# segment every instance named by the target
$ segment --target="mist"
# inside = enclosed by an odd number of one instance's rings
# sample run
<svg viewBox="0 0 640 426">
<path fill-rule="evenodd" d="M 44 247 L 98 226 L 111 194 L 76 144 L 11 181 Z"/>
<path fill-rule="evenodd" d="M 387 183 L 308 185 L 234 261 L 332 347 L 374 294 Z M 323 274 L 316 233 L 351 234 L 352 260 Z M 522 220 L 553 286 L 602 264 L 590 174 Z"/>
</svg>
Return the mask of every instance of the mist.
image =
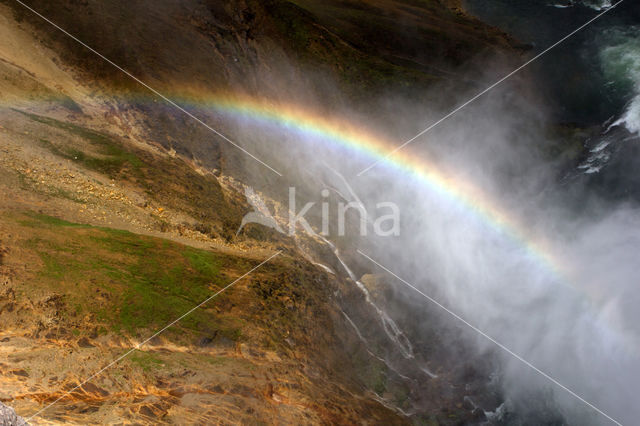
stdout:
<svg viewBox="0 0 640 426">
<path fill-rule="evenodd" d="M 546 241 L 545 245 L 565 271 L 554 273 L 529 252 L 500 233 L 437 200 L 411 193 L 403 203 L 406 231 L 395 249 L 376 250 L 376 256 L 405 279 L 437 295 L 455 312 L 620 422 L 631 423 L 639 414 L 635 401 L 640 377 L 638 351 L 637 279 L 640 267 L 640 216 L 636 206 L 602 201 L 585 191 L 578 197 L 566 195 L 567 188 L 554 187 L 555 164 L 544 161 L 540 151 L 547 143 L 535 116 L 519 113 L 529 107 L 539 111 L 541 107 L 522 105 L 514 110 L 505 95 L 496 94 L 465 113 L 433 138 L 448 170 L 461 170 L 486 193 L 517 217 L 529 236 Z M 506 355 L 505 378 L 506 394 L 514 397 L 517 404 L 531 407 L 530 401 L 518 400 L 517 395 L 527 395 L 531 388 L 547 388 L 553 393 L 570 423 L 607 423 L 604 418 L 512 357 Z M 492 346 L 479 337 L 480 347 Z M 424 253 L 418 260 L 410 253 Z"/>
<path fill-rule="evenodd" d="M 503 85 L 405 148 L 416 158 L 424 158 L 449 177 L 469 183 L 496 209 L 514 219 L 520 238 L 457 201 L 383 162 L 361 176 L 356 176 L 376 158 L 336 148 L 325 140 L 275 124 L 257 123 L 249 118 L 235 118 L 235 132 L 239 140 L 255 142 L 250 146 L 288 172 L 271 196 L 284 198 L 280 190 L 291 184 L 317 195 L 328 183 L 342 194 L 356 193 L 370 212 L 381 201 L 395 202 L 401 209 L 401 232 L 399 237 L 369 237 L 353 240 L 351 260 L 357 248 L 455 313 L 612 418 L 623 423 L 631 423 L 640 416 L 640 407 L 636 404 L 640 370 L 639 356 L 640 325 L 638 278 L 640 274 L 640 210 L 633 202 L 604 200 L 581 185 L 561 184 L 561 178 L 573 165 L 548 153 L 567 142 L 553 136 L 544 103 L 531 94 L 525 76 Z M 321 113 L 344 120 L 398 145 L 447 113 L 446 105 L 462 103 L 475 94 L 473 90 L 452 91 L 451 87 L 435 87 L 424 99 L 435 99 L 445 91 L 448 97 L 442 104 L 409 102 L 391 93 L 363 107 L 350 105 L 328 79 L 322 83 L 330 96 L 310 96 L 317 88 L 317 79 L 313 86 L 298 80 L 280 95 L 281 101 L 305 99 L 305 109 L 323 104 L 323 99 L 331 98 L 335 108 Z M 542 419 L 548 403 L 571 424 L 610 424 L 610 419 L 443 311 L 442 321 L 459 326 L 480 355 L 497 356 L 501 363 L 499 374 L 508 406 L 531 419 Z M 268 179 L 258 165 L 250 166 L 252 184 L 258 187 Z M 486 88 L 503 67 L 497 64 L 489 75 L 472 77 Z M 442 311 L 424 297 L 425 318 L 415 317 L 417 324 L 426 320 L 426 313 Z M 387 273 L 383 276 L 400 292 L 413 291 Z M 356 262 L 362 267 L 385 274 L 362 257 Z M 533 251 L 527 244 L 540 245 Z M 327 164 L 335 173 L 327 173 Z"/>
</svg>

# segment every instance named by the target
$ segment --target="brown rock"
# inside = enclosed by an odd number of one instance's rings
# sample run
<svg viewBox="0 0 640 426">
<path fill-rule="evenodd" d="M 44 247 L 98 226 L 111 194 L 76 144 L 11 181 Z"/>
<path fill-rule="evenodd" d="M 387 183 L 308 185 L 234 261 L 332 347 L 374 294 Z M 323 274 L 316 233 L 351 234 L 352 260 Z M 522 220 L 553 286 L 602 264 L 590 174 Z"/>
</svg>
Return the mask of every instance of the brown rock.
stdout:
<svg viewBox="0 0 640 426">
<path fill-rule="evenodd" d="M 90 343 L 89 339 L 86 337 L 81 337 L 83 338 L 79 339 L 77 343 L 79 347 L 84 348 L 88 348 L 95 347 L 94 345 Z"/>
</svg>

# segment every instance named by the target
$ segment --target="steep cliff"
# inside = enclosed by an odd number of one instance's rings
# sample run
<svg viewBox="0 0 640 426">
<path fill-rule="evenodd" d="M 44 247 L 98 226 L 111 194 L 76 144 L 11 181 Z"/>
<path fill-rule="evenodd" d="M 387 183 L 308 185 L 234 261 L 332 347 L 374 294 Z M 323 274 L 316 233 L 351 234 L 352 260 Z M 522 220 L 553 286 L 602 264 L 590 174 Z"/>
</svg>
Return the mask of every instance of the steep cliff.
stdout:
<svg viewBox="0 0 640 426">
<path fill-rule="evenodd" d="M 67 0 L 60 2 L 32 1 L 29 6 L 122 68 L 115 67 L 17 2 L 3 1 L 0 7 L 0 166 L 3 178 L 0 184 L 0 322 L 0 365 L 1 399 L 35 423 L 185 423 L 404 424 L 412 420 L 445 423 L 474 422 L 484 416 L 465 400 L 459 373 L 443 364 L 437 380 L 423 372 L 406 380 L 404 374 L 418 374 L 407 366 L 390 365 L 372 352 L 337 299 L 351 303 L 361 319 L 372 324 L 364 333 L 383 334 L 379 319 L 326 245 L 309 237 L 296 240 L 253 225 L 237 236 L 243 214 L 251 210 L 243 193 L 248 172 L 243 154 L 121 71 L 125 70 L 227 133 L 224 120 L 188 100 L 208 98 L 209 93 L 231 92 L 281 98 L 284 88 L 303 87 L 298 96 L 321 93 L 328 80 L 340 88 L 323 99 L 326 109 L 339 102 L 355 102 L 388 89 L 413 95 L 441 80 L 456 79 L 455 68 L 479 55 L 511 52 L 508 37 L 464 15 L 456 1 L 352 1 L 268 0 L 112 2 Z M 279 251 L 281 255 L 90 381 L 86 379 L 184 313 Z"/>
</svg>

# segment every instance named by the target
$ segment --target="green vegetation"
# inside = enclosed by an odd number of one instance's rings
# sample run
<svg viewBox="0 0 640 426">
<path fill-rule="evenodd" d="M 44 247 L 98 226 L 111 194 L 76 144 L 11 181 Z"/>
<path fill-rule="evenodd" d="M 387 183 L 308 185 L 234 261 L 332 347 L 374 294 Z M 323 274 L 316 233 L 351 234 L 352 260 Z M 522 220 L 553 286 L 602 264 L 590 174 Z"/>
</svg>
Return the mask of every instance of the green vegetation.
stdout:
<svg viewBox="0 0 640 426">
<path fill-rule="evenodd" d="M 149 372 L 154 370 L 163 366 L 164 364 L 163 360 L 153 354 L 145 352 L 140 351 L 136 351 L 130 356 L 130 361 L 138 366 L 145 372 Z"/>
<path fill-rule="evenodd" d="M 85 167 L 113 178 L 127 165 L 134 173 L 138 173 L 143 164 L 137 156 L 129 152 L 118 142 L 107 135 L 82 127 L 67 122 L 63 122 L 55 119 L 14 109 L 15 111 L 27 116 L 37 122 L 66 131 L 90 143 L 98 152 L 99 156 L 92 156 L 81 150 L 68 146 L 59 146 L 46 139 L 41 139 L 40 143 L 46 148 L 57 156 L 79 162 Z"/>
<path fill-rule="evenodd" d="M 25 241 L 24 247 L 34 252 L 43 263 L 36 278 L 38 284 L 64 295 L 66 304 L 71 307 L 69 314 L 91 313 L 105 327 L 115 332 L 133 334 L 143 329 L 157 329 L 178 318 L 228 283 L 229 279 L 221 273 L 221 267 L 229 263 L 229 259 L 207 251 L 183 246 L 176 243 L 117 230 L 72 223 L 42 214 L 28 213 L 16 221 L 22 226 L 38 229 L 37 236 Z M 209 333 L 214 330 L 229 339 L 236 340 L 241 336 L 241 321 L 214 314 L 213 309 L 205 306 L 184 318 L 175 328 L 184 332 Z M 232 289 L 216 298 L 216 303 L 224 303 Z"/>
<path fill-rule="evenodd" d="M 20 220 L 19 223 L 24 226 L 33 227 L 45 227 L 49 226 L 56 227 L 89 228 L 91 226 L 87 225 L 69 222 L 55 217 L 33 212 L 28 212 L 24 214 L 28 217 L 28 219 Z"/>
<path fill-rule="evenodd" d="M 39 141 L 42 146 L 54 155 L 81 164 L 84 168 L 95 171 L 111 178 L 130 182 L 141 187 L 147 195 L 161 205 L 183 211 L 200 219 L 213 238 L 222 237 L 229 239 L 233 237 L 245 212 L 244 200 L 227 200 L 217 179 L 213 176 L 199 174 L 181 159 L 154 155 L 146 151 L 127 146 L 113 137 L 96 131 L 51 118 L 13 109 L 36 122 L 65 131 L 76 138 L 60 138 L 64 143 L 43 138 Z M 62 191 L 50 190 L 47 195 L 58 196 L 76 201 L 75 195 Z M 26 175 L 20 178 L 26 183 Z M 166 228 L 170 225 L 160 223 Z"/>
<path fill-rule="evenodd" d="M 189 352 L 182 353 L 178 352 L 166 353 L 148 352 L 137 350 L 128 357 L 128 361 L 139 368 L 145 373 L 155 374 L 161 369 L 171 369 L 178 367 L 194 370 L 202 369 L 204 367 L 210 369 L 221 369 L 227 371 L 233 371 L 235 370 L 244 372 L 256 370 L 256 365 L 249 360 L 239 357 L 219 356 Z"/>
<path fill-rule="evenodd" d="M 76 203 L 84 203 L 71 192 L 52 185 L 47 185 L 39 186 L 35 185 L 36 180 L 31 176 L 18 170 L 16 170 L 19 185 L 22 189 L 29 190 L 42 195 L 67 199 Z"/>
<path fill-rule="evenodd" d="M 354 365 L 356 374 L 363 382 L 368 389 L 372 389 L 379 395 L 381 395 L 387 391 L 387 370 L 385 365 L 380 362 L 372 360 L 366 356 L 364 357 L 357 355 L 354 360 Z"/>
<path fill-rule="evenodd" d="M 52 143 L 44 138 L 40 140 L 42 145 L 53 153 L 63 158 L 79 162 L 88 169 L 93 170 L 113 178 L 128 164 L 135 172 L 139 172 L 139 169 L 142 165 L 141 161 L 135 156 L 114 145 L 101 146 L 103 157 L 98 157 L 89 155 L 79 150 L 71 148 L 65 148 L 59 149 Z"/>
</svg>

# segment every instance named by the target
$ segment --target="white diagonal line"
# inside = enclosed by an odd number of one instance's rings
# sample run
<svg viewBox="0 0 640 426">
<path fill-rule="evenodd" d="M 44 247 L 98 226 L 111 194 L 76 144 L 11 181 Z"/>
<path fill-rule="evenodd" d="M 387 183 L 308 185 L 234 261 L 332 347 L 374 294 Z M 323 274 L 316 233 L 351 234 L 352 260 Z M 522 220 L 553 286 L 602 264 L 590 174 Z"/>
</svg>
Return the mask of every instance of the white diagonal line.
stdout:
<svg viewBox="0 0 640 426">
<path fill-rule="evenodd" d="M 446 115 L 413 137 L 391 151 L 382 158 L 379 159 L 358 173 L 357 176 L 361 176 L 381 162 L 385 160 L 414 141 L 456 114 L 463 109 L 507 80 L 567 40 L 572 37 L 621 4 L 625 0 L 620 0 L 612 6 L 596 16 L 552 45 L 535 56 L 516 69 L 505 76 L 450 112 Z"/>
<path fill-rule="evenodd" d="M 622 426 L 622 424 L 611 417 L 591 403 L 586 400 L 576 393 L 549 375 L 532 364 L 528 361 L 505 346 L 478 328 L 467 321 L 463 318 L 405 280 L 358 249 L 358 253 L 397 279 L 458 320 L 518 360 L 553 383 L 567 392 L 615 424 Z"/>
<path fill-rule="evenodd" d="M 64 29 L 29 6 L 20 0 L 14 0 L 18 3 L 42 19 L 98 56 L 162 99 L 218 136 L 278 175 L 283 176 L 280 172 L 275 169 L 220 132 L 212 127 L 178 104 L 166 96 L 106 57 Z"/>
<path fill-rule="evenodd" d="M 26 419 L 27 422 L 39 414 L 53 406 L 62 399 L 76 390 L 122 360 L 135 351 L 171 327 L 214 298 L 234 285 L 238 282 L 252 273 L 283 252 L 279 251 L 274 254 L 223 288 L 170 323 L 143 341 L 139 343 L 128 351 L 114 360 L 110 363 L 70 390 L 66 392 L 51 403 Z"/>
</svg>

